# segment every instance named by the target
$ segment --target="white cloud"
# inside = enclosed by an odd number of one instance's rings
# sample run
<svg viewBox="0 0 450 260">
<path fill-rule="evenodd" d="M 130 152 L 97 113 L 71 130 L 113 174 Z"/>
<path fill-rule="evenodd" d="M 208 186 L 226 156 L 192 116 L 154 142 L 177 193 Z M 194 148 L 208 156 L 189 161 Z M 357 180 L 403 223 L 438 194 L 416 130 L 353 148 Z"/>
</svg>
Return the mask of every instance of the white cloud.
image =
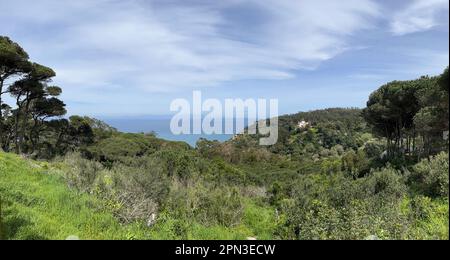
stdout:
<svg viewBox="0 0 450 260">
<path fill-rule="evenodd" d="M 14 32 L 26 33 L 29 28 L 39 30 L 23 38 L 27 48 L 34 59 L 54 67 L 58 74 L 57 81 L 63 85 L 74 86 L 78 85 L 95 86 L 121 85 L 157 92 L 170 91 L 185 87 L 197 87 L 212 86 L 228 81 L 252 79 L 285 79 L 293 77 L 292 70 L 316 68 L 321 62 L 332 58 L 349 48 L 352 34 L 371 27 L 371 19 L 379 15 L 378 6 L 371 0 L 351 0 L 345 1 L 323 0 L 305 0 L 301 1 L 283 0 L 236 0 L 218 4 L 198 1 L 194 4 L 181 1 L 174 5 L 164 1 L 141 1 L 90 0 L 70 1 L 47 0 L 35 1 L 18 0 L 14 1 L 0 0 L 5 20 L 13 21 Z M 250 25 L 258 28 L 247 28 L 248 18 L 244 15 L 235 21 L 226 15 L 231 7 L 250 6 L 249 11 L 258 10 L 260 18 L 264 23 Z M 247 30 L 255 31 L 250 42 L 234 35 L 246 35 Z"/>
<path fill-rule="evenodd" d="M 403 10 L 395 14 L 392 22 L 391 23 L 391 30 L 394 35 L 403 35 L 411 33 L 419 32 L 428 30 L 436 26 L 448 24 L 448 18 L 444 21 L 440 21 L 439 16 L 444 13 L 448 14 L 449 4 L 449 0 L 414 0 L 410 5 Z"/>
</svg>

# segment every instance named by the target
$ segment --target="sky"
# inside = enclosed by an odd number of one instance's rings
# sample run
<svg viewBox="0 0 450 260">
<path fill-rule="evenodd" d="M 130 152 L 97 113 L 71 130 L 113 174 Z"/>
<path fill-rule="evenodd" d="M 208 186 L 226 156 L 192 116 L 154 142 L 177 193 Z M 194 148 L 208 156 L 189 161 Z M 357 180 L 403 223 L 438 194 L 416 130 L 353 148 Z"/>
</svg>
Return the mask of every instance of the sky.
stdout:
<svg viewBox="0 0 450 260">
<path fill-rule="evenodd" d="M 329 107 L 364 107 L 370 93 L 388 81 L 413 79 L 425 75 L 441 74 L 449 62 L 449 4 L 448 0 L 262 0 L 80 0 L 76 1 L 62 0 L 0 0 L 0 35 L 6 35 L 26 49 L 32 60 L 55 69 L 57 75 L 52 84 L 61 86 L 64 92 L 62 98 L 67 104 L 68 113 L 101 117 L 126 117 L 170 114 L 170 103 L 177 98 L 192 98 L 192 91 L 201 90 L 205 98 L 278 98 L 279 112 L 283 114 Z"/>
</svg>

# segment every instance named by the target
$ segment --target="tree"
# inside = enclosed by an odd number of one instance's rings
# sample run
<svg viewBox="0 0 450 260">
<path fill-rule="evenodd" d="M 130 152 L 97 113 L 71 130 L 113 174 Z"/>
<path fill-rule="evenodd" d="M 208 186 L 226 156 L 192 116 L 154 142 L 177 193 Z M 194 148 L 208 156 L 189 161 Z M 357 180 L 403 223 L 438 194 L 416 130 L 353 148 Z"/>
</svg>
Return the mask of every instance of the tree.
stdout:
<svg viewBox="0 0 450 260">
<path fill-rule="evenodd" d="M 367 104 L 367 108 L 363 110 L 363 115 L 366 121 L 372 128 L 374 133 L 381 137 L 386 137 L 388 156 L 401 155 L 401 156 L 415 154 L 419 157 L 426 156 L 443 150 L 442 133 L 448 130 L 448 68 L 442 76 L 438 77 L 421 77 L 420 79 L 409 81 L 396 81 L 386 84 L 376 91 L 372 93 Z M 417 141 L 421 141 L 421 147 L 417 146 Z"/>
<path fill-rule="evenodd" d="M 5 145 L 3 139 L 4 139 L 3 118 L 3 110 L 2 95 L 8 93 L 8 90 L 4 89 L 6 81 L 7 80 L 21 75 L 27 73 L 31 70 L 31 65 L 29 62 L 29 57 L 22 47 L 8 38 L 4 36 L 0 36 L 0 148 L 3 148 Z"/>
<path fill-rule="evenodd" d="M 93 143 L 94 139 L 94 133 L 89 120 L 86 118 L 78 116 L 72 116 L 69 118 L 70 124 L 70 136 L 72 137 L 73 143 L 76 147 L 82 147 Z"/>
<path fill-rule="evenodd" d="M 44 97 L 35 102 L 30 112 L 31 117 L 33 121 L 33 125 L 30 127 L 29 134 L 29 139 L 31 143 L 31 153 L 35 151 L 36 147 L 39 142 L 41 134 L 42 129 L 46 126 L 46 120 L 49 118 L 62 116 L 66 114 L 65 103 L 55 97 L 48 98 Z M 52 87 L 53 90 L 56 87 Z"/>
<path fill-rule="evenodd" d="M 366 155 L 364 151 L 359 149 L 356 153 L 354 150 L 350 150 L 350 151 L 343 155 L 341 160 L 342 162 L 342 167 L 344 171 L 345 171 L 355 180 L 368 171 L 369 167 L 369 163 Z"/>
<path fill-rule="evenodd" d="M 422 142 L 424 143 L 423 152 L 426 157 L 432 154 L 436 154 L 444 149 L 442 148 L 448 145 L 443 141 L 443 133 L 449 129 L 449 97 L 448 74 L 448 67 L 442 75 L 432 81 L 428 86 L 417 93 L 418 99 L 420 103 L 421 107 L 420 111 L 414 116 L 414 122 L 419 132 L 422 136 Z"/>
<path fill-rule="evenodd" d="M 49 86 L 46 84 L 56 75 L 54 71 L 49 68 L 33 62 L 31 71 L 26 76 L 9 87 L 9 92 L 16 100 L 17 108 L 15 112 L 14 135 L 16 153 L 21 153 L 26 131 L 27 123 L 30 118 L 30 110 L 36 100 L 40 100 L 44 99 L 48 96 L 54 95 L 56 96 L 61 93 L 61 88 Z"/>
<path fill-rule="evenodd" d="M 419 101 L 416 94 L 418 90 L 424 87 L 423 82 L 427 82 L 429 78 L 423 78 L 418 81 L 396 81 L 386 84 L 376 91 L 372 93 L 367 104 L 367 108 L 363 110 L 363 115 L 367 122 L 372 128 L 376 135 L 386 138 L 388 153 L 391 156 L 395 154 L 402 154 L 411 150 L 409 138 L 414 138 L 414 117 L 420 109 Z"/>
</svg>

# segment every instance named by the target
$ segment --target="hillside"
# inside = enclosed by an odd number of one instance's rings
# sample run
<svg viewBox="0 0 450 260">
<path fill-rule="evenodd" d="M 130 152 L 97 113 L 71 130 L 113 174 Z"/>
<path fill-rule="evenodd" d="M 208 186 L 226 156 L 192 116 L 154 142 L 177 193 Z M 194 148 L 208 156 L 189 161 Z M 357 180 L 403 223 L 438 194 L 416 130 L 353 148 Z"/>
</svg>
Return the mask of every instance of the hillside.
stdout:
<svg viewBox="0 0 450 260">
<path fill-rule="evenodd" d="M 51 164 L 21 158 L 15 155 L 0 153 L 0 196 L 2 201 L 1 239 L 64 239 L 73 236 L 83 239 L 246 239 L 251 236 L 260 239 L 278 239 L 291 237 L 287 220 L 294 217 L 294 222 L 304 218 L 302 222 L 309 225 L 309 233 L 303 233 L 302 236 L 318 237 L 321 233 L 314 233 L 323 228 L 331 228 L 328 236 L 322 238 L 352 238 L 362 239 L 373 234 L 382 239 L 396 238 L 411 239 L 448 239 L 448 199 L 432 199 L 417 194 L 419 190 L 411 191 L 417 195 L 410 195 L 397 191 L 404 181 L 397 178 L 393 170 L 386 170 L 354 183 L 347 181 L 338 175 L 334 177 L 328 177 L 318 174 L 300 177 L 293 183 L 298 185 L 290 196 L 300 192 L 303 201 L 307 198 L 314 198 L 308 209 L 287 197 L 282 179 L 278 180 L 276 188 L 270 191 L 269 203 L 285 209 L 281 216 L 277 217 L 273 208 L 253 195 L 242 195 L 238 207 L 242 214 L 234 225 L 224 222 L 234 206 L 230 202 L 231 197 L 224 201 L 219 197 L 230 196 L 217 189 L 204 198 L 204 192 L 190 195 L 182 199 L 196 203 L 208 198 L 212 199 L 206 204 L 197 205 L 207 211 L 195 213 L 183 208 L 166 206 L 159 216 L 156 224 L 150 228 L 142 221 L 121 222 L 118 214 L 100 194 L 94 196 L 68 187 L 65 177 L 69 161 Z M 417 171 L 437 171 L 439 166 L 444 172 L 448 164 L 448 155 L 444 154 L 430 164 L 425 161 L 416 167 Z M 183 188 L 179 185 L 173 189 L 170 201 L 177 198 L 176 193 L 183 194 Z M 388 185 L 382 190 L 371 193 L 370 189 L 379 185 Z M 340 212 L 338 205 L 347 205 L 349 212 Z M 191 192 L 200 192 L 206 187 L 190 187 Z M 209 208 L 215 200 L 221 201 L 219 208 Z M 345 214 L 346 218 L 340 220 L 340 214 Z M 381 200 L 389 203 L 382 207 Z M 242 187 L 241 192 L 252 189 Z M 339 233 L 334 233 L 335 228 L 340 229 Z M 358 226 L 359 234 L 353 231 Z M 336 221 L 344 221 L 341 226 Z M 216 216 L 220 222 L 213 221 Z M 367 212 L 371 208 L 376 211 Z M 364 190 L 359 191 L 358 185 Z M 299 211 L 302 207 L 306 211 Z M 344 232 L 343 227 L 349 230 Z"/>
<path fill-rule="evenodd" d="M 1 239 L 65 239 L 70 236 L 86 239 L 248 239 L 319 240 L 359 240 L 368 238 L 391 239 L 449 239 L 449 233 L 449 95 L 448 68 L 440 75 L 386 83 L 370 95 L 365 109 L 333 108 L 281 116 L 279 120 L 278 143 L 268 147 L 260 145 L 258 135 L 241 134 L 226 142 L 199 139 L 195 148 L 185 143 L 163 140 L 154 133 L 123 133 L 99 120 L 84 116 L 63 117 L 67 114 L 66 104 L 61 100 L 62 88 L 51 84 L 57 73 L 50 68 L 31 61 L 24 49 L 7 37 L 0 36 L 0 155 Z"/>
<path fill-rule="evenodd" d="M 82 239 L 121 239 L 126 238 L 126 231 L 110 213 L 101 210 L 101 203 L 91 196 L 77 193 L 71 190 L 55 175 L 48 170 L 47 163 L 43 163 L 22 159 L 16 155 L 0 153 L 0 185 L 1 209 L 1 239 L 65 239 L 70 236 L 77 236 Z"/>
<path fill-rule="evenodd" d="M 270 152 L 282 155 L 288 155 L 295 160 L 309 159 L 313 156 L 327 155 L 331 150 L 338 151 L 336 150 L 345 151 L 351 149 L 357 149 L 365 144 L 364 143 L 372 139 L 372 134 L 363 117 L 363 112 L 361 109 L 349 108 L 332 108 L 279 116 L 279 134 L 277 144 L 273 145 L 268 148 Z M 244 134 L 236 137 L 230 142 L 239 146 L 248 146 L 259 147 L 257 140 L 261 137 Z"/>
<path fill-rule="evenodd" d="M 64 173 L 61 169 L 66 167 L 62 164 L 52 165 L 46 162 L 40 162 L 21 158 L 16 155 L 0 152 L 0 192 L 1 204 L 0 239 L 13 240 L 58 240 L 76 237 L 83 240 L 140 239 L 245 239 L 249 237 L 257 237 L 262 240 L 272 238 L 272 230 L 274 223 L 273 211 L 269 208 L 264 208 L 250 200 L 244 202 L 243 220 L 240 225 L 230 228 L 220 225 L 212 225 L 206 226 L 200 223 L 193 223 L 188 227 L 178 219 L 171 218 L 170 214 L 160 217 L 158 224 L 150 228 L 143 222 L 137 221 L 127 224 L 121 223 L 107 202 L 92 195 L 78 192 L 68 187 L 63 177 Z"/>
</svg>

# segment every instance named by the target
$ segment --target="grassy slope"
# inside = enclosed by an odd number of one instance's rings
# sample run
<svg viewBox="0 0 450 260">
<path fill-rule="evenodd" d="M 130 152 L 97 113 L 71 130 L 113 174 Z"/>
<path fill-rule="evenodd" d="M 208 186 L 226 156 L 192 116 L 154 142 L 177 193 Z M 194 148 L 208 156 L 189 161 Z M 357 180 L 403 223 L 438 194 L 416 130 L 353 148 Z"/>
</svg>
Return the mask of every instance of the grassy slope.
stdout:
<svg viewBox="0 0 450 260">
<path fill-rule="evenodd" d="M 245 239 L 250 236 L 255 236 L 261 239 L 271 239 L 275 222 L 273 210 L 269 208 L 265 208 L 252 201 L 247 201 L 243 220 L 241 225 L 233 228 L 219 227 L 206 227 L 198 223 L 185 224 L 163 214 L 159 222 L 154 228 L 150 229 L 138 224 L 124 226 L 119 224 L 112 214 L 103 210 L 102 202 L 89 195 L 81 195 L 69 190 L 60 178 L 49 170 L 45 163 L 41 164 L 37 162 L 23 159 L 15 155 L 0 152 L 0 193 L 2 213 L 1 230 L 0 239 L 65 239 L 73 234 L 81 239 L 180 239 L 184 238 L 193 239 Z M 180 225 L 187 231 L 182 235 L 177 235 Z"/>
<path fill-rule="evenodd" d="M 83 239 L 118 239 L 126 237 L 126 233 L 112 215 L 101 211 L 101 203 L 88 195 L 79 195 L 71 191 L 62 183 L 58 177 L 50 174 L 34 162 L 21 159 L 15 155 L 0 153 L 0 194 L 2 201 L 2 239 L 64 239 L 71 235 L 75 235 Z"/>
</svg>

